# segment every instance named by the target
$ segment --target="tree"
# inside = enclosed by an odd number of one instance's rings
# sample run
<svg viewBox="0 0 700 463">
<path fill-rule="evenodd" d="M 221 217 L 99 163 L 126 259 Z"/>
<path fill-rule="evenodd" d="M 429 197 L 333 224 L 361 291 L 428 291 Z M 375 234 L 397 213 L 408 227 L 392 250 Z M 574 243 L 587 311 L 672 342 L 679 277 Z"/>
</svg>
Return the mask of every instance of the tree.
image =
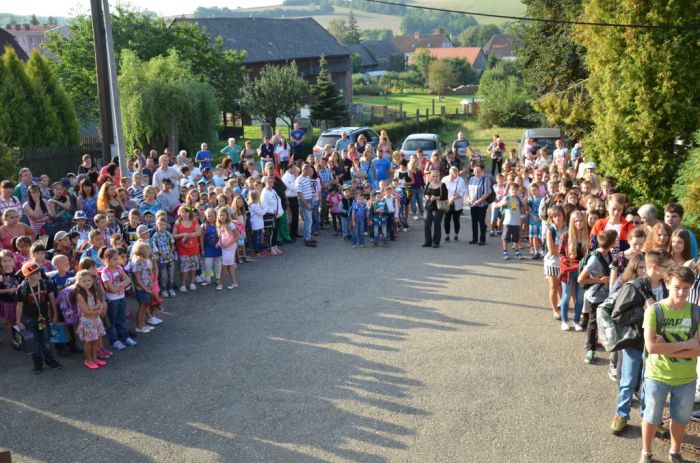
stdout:
<svg viewBox="0 0 700 463">
<path fill-rule="evenodd" d="M 466 85 L 478 83 L 477 75 L 475 71 L 472 67 L 469 62 L 462 58 L 454 58 L 447 60 L 455 76 L 455 85 Z"/>
<path fill-rule="evenodd" d="M 174 129 L 178 138 L 189 149 L 193 150 L 204 140 L 209 140 L 215 137 L 215 129 L 219 114 L 216 93 L 212 85 L 201 80 L 191 68 L 191 63 L 185 60 L 174 50 L 165 56 L 158 56 L 144 62 L 133 51 L 125 50 L 122 55 L 121 64 L 122 73 L 119 78 L 121 106 L 125 137 L 125 143 L 131 148 L 150 146 L 164 147 L 169 145 L 169 141 Z"/>
<path fill-rule="evenodd" d="M 329 73 L 326 68 L 326 58 L 322 56 L 320 62 L 320 69 L 316 80 L 316 84 L 311 88 L 311 93 L 316 98 L 316 102 L 310 106 L 311 114 L 311 120 L 329 122 L 335 125 L 341 124 L 348 117 L 347 106 L 344 96 L 336 87 Z"/>
<path fill-rule="evenodd" d="M 431 90 L 437 93 L 439 97 L 447 91 L 451 87 L 455 86 L 457 79 L 453 68 L 447 60 L 435 60 L 430 63 L 428 74 L 428 85 Z"/>
<path fill-rule="evenodd" d="M 27 74 L 35 87 L 43 90 L 48 100 L 49 104 L 56 115 L 56 128 L 54 136 L 54 144 L 57 146 L 65 146 L 77 144 L 79 141 L 79 126 L 75 111 L 65 91 L 56 78 L 49 64 L 48 60 L 41 55 L 37 50 L 32 50 L 30 57 L 26 67 Z"/>
<path fill-rule="evenodd" d="M 352 73 L 354 74 L 363 72 L 362 71 L 362 60 L 361 56 L 357 53 L 353 53 L 351 56 L 352 66 Z"/>
<path fill-rule="evenodd" d="M 503 62 L 493 68 L 485 70 L 480 80 L 477 97 L 484 100 L 480 107 L 480 124 L 485 127 L 499 126 L 506 127 L 516 127 L 529 126 L 536 123 L 537 117 L 529 101 L 529 96 L 524 88 L 521 75 L 512 63 Z"/>
<path fill-rule="evenodd" d="M 354 15 L 353 10 L 350 10 L 348 17 L 347 24 L 347 29 L 346 44 L 356 44 L 360 43 L 361 35 L 358 25 L 357 21 Z"/>
<path fill-rule="evenodd" d="M 523 22 L 513 31 L 522 45 L 515 51 L 528 93 L 535 99 L 535 107 L 546 116 L 548 124 L 560 127 L 569 135 L 575 138 L 580 138 L 590 129 L 591 125 L 589 106 L 590 100 L 584 81 L 588 78 L 588 70 L 585 63 L 586 48 L 583 41 L 574 41 L 574 26 L 562 24 L 533 22 Z M 526 7 L 526 16 L 556 20 L 579 20 L 583 12 L 582 0 L 524 0 Z"/>
<path fill-rule="evenodd" d="M 255 80 L 245 77 L 242 95 L 244 109 L 254 118 L 270 123 L 274 130 L 278 118 L 282 118 L 288 126 L 292 126 L 294 118 L 309 96 L 309 88 L 307 83 L 299 74 L 297 64 L 293 61 L 285 66 L 266 65 Z"/>
<path fill-rule="evenodd" d="M 382 41 L 391 41 L 393 38 L 393 32 L 391 29 L 383 28 L 376 29 L 363 29 L 361 32 L 361 41 L 371 41 L 375 40 Z"/>
<path fill-rule="evenodd" d="M 677 177 L 672 190 L 674 195 L 684 208 L 684 223 L 694 229 L 700 229 L 700 129 L 694 133 L 694 147 L 690 150 L 686 159 L 680 166 Z"/>
<path fill-rule="evenodd" d="M 459 34 L 468 27 L 477 24 L 477 22 L 472 15 L 457 14 L 446 12 L 432 11 L 417 9 L 408 9 L 402 17 L 400 27 L 403 34 L 411 34 L 415 32 L 419 32 L 423 34 L 431 34 L 437 29 L 441 29 L 448 34 Z"/>
<path fill-rule="evenodd" d="M 346 21 L 343 19 L 331 19 L 328 24 L 327 29 L 330 34 L 340 42 L 344 44 L 348 43 L 347 40 L 348 30 Z"/>
<path fill-rule="evenodd" d="M 460 34 L 459 39 L 461 46 L 468 47 L 483 47 L 489 40 L 492 36 L 501 32 L 500 28 L 494 24 L 476 24 L 478 25 L 471 26 L 466 29 Z"/>
<path fill-rule="evenodd" d="M 431 63 L 434 59 L 430 54 L 428 50 L 423 49 L 413 54 L 413 65 L 419 73 L 420 73 L 424 80 L 428 80 L 428 73 L 429 67 Z"/>
<path fill-rule="evenodd" d="M 29 24 L 36 26 L 40 24 L 40 23 L 35 14 L 32 14 L 30 20 L 29 19 Z"/>
</svg>

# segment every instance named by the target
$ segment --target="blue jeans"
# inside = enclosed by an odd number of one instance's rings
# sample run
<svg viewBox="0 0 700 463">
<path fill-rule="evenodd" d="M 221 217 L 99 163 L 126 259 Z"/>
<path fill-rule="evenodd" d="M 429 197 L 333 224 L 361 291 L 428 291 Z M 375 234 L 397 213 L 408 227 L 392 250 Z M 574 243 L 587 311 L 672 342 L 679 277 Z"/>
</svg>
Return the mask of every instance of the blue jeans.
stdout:
<svg viewBox="0 0 700 463">
<path fill-rule="evenodd" d="M 622 355 L 619 377 L 618 393 L 616 409 L 616 415 L 620 416 L 628 420 L 630 419 L 630 412 L 633 396 L 638 384 L 642 380 L 643 352 L 632 348 L 628 348 L 620 351 Z M 644 411 L 644 392 L 642 387 L 641 396 L 641 407 L 640 412 L 643 417 Z"/>
<path fill-rule="evenodd" d="M 644 395 L 645 407 L 643 418 L 646 422 L 657 425 L 662 424 L 664 406 L 669 393 L 671 397 L 669 409 L 672 421 L 684 425 L 688 423 L 690 419 L 690 415 L 693 410 L 696 381 L 677 386 L 673 386 L 646 377 L 644 384 Z"/>
<path fill-rule="evenodd" d="M 263 250 L 262 243 L 263 229 L 258 229 L 260 230 L 253 230 L 253 241 L 255 253 L 261 253 Z"/>
<path fill-rule="evenodd" d="M 373 241 L 375 244 L 379 242 L 380 236 L 381 235 L 383 243 L 388 243 L 387 222 L 387 218 L 385 217 L 380 218 L 382 219 L 376 218 L 373 221 L 373 231 L 374 229 L 373 237 Z"/>
<path fill-rule="evenodd" d="M 320 201 L 316 200 L 312 200 L 312 219 L 313 227 L 312 227 L 314 231 L 319 231 L 320 229 L 320 214 L 319 207 Z"/>
<path fill-rule="evenodd" d="M 424 213 L 424 209 L 423 190 L 422 188 L 411 188 L 411 193 L 412 193 L 410 201 L 410 205 L 411 213 L 415 215 L 419 210 L 421 217 Z"/>
<path fill-rule="evenodd" d="M 563 322 L 568 322 L 569 299 L 573 296 L 574 298 L 574 322 L 579 323 L 583 305 L 583 298 L 584 292 L 580 285 L 577 281 L 578 277 L 578 270 L 573 270 L 568 275 L 569 281 L 562 285 L 562 294 L 560 306 L 561 318 Z"/>
<path fill-rule="evenodd" d="M 349 224 L 349 217 L 345 217 L 341 216 L 341 220 L 342 232 L 343 237 L 350 237 Z"/>
<path fill-rule="evenodd" d="M 364 231 L 366 226 L 366 221 L 363 217 L 363 219 L 357 219 L 355 222 L 355 226 L 352 231 L 352 245 L 364 245 L 365 243 Z"/>
<path fill-rule="evenodd" d="M 304 220 L 303 237 L 304 241 L 308 241 L 311 240 L 312 232 L 312 210 L 306 208 L 301 205 L 300 210 Z M 307 200 L 307 204 L 311 203 Z"/>
<path fill-rule="evenodd" d="M 34 335 L 36 343 L 32 354 L 32 358 L 35 366 L 41 367 L 44 361 L 48 364 L 54 362 L 51 346 L 48 340 L 48 327 L 44 326 L 42 330 L 38 330 L 39 323 L 37 318 L 22 316 L 22 323 L 27 331 Z"/>
<path fill-rule="evenodd" d="M 117 340 L 125 342 L 129 335 L 125 314 L 127 305 L 125 297 L 117 300 L 107 300 L 107 313 L 110 324 L 106 331 L 110 344 L 114 344 Z"/>
</svg>

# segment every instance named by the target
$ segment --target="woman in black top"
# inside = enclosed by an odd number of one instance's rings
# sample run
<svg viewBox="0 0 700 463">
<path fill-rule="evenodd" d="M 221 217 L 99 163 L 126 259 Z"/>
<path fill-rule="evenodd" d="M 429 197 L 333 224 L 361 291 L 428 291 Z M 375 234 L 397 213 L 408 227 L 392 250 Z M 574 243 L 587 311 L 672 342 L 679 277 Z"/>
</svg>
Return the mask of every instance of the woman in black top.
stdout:
<svg viewBox="0 0 700 463">
<path fill-rule="evenodd" d="M 429 181 L 424 190 L 426 220 L 425 221 L 425 241 L 422 247 L 438 247 L 441 239 L 441 227 L 444 211 L 438 209 L 438 200 L 446 201 L 448 198 L 448 191 L 446 186 L 441 181 L 439 171 L 435 170 L 430 173 Z"/>
</svg>

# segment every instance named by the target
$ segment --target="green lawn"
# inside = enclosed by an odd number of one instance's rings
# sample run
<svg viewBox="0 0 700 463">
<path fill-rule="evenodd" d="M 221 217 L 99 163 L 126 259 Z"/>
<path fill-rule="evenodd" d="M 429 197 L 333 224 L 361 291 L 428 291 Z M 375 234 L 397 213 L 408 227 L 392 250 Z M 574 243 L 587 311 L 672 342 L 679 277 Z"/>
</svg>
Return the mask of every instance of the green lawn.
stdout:
<svg viewBox="0 0 700 463">
<path fill-rule="evenodd" d="M 458 131 L 463 131 L 466 139 L 470 141 L 473 147 L 479 149 L 485 154 L 494 134 L 498 134 L 505 143 L 508 150 L 516 145 L 515 140 L 519 139 L 522 135 L 524 128 L 501 128 L 501 127 L 486 129 L 479 128 L 478 123 L 474 121 L 463 122 L 449 121 L 440 133 L 441 138 L 449 145 L 456 139 Z"/>
<path fill-rule="evenodd" d="M 427 107 L 432 112 L 432 100 L 435 99 L 435 113 L 440 115 L 440 107 L 445 105 L 447 113 L 454 113 L 455 109 L 459 109 L 459 102 L 464 99 L 468 99 L 471 97 L 464 95 L 453 96 L 453 95 L 443 97 L 439 102 L 437 96 L 420 93 L 404 93 L 400 94 L 389 94 L 385 96 L 375 96 L 355 95 L 353 98 L 353 103 L 381 106 L 387 105 L 394 109 L 398 109 L 401 102 L 403 102 L 403 109 L 409 117 L 415 115 L 416 109 L 420 109 L 422 115 Z"/>
</svg>

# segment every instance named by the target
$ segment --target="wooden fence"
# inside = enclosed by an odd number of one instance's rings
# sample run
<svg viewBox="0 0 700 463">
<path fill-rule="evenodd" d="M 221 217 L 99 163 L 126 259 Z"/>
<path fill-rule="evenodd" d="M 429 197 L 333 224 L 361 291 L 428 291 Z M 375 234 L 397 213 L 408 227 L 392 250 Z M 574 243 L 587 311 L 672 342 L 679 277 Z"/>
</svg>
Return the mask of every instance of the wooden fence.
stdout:
<svg viewBox="0 0 700 463">
<path fill-rule="evenodd" d="M 80 143 L 81 144 L 56 148 L 21 148 L 19 152 L 20 154 L 20 166 L 29 168 L 35 177 L 45 174 L 55 181 L 63 177 L 70 172 L 77 173 L 78 166 L 81 165 L 83 154 L 90 154 L 93 158 L 94 163 L 98 165 L 101 158 L 101 146 L 99 138 L 89 137 L 82 137 Z"/>
</svg>

